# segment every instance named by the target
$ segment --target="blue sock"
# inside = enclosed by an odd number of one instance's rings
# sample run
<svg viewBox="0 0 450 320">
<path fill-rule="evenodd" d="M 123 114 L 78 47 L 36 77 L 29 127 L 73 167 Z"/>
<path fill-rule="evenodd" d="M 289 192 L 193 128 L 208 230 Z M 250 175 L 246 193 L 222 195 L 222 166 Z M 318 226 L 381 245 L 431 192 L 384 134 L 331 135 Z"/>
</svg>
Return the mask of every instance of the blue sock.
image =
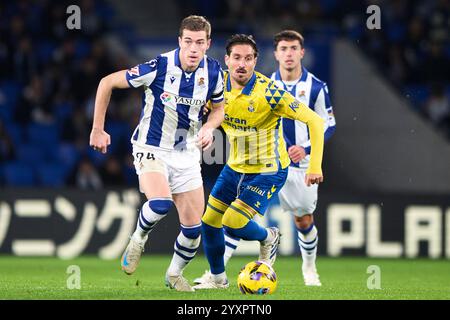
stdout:
<svg viewBox="0 0 450 320">
<path fill-rule="evenodd" d="M 202 222 L 202 234 L 203 246 L 207 259 L 209 263 L 212 274 L 219 274 L 225 272 L 224 259 L 225 244 L 223 228 L 216 228 L 208 225 Z"/>
<path fill-rule="evenodd" d="M 256 222 L 252 220 L 248 220 L 250 221 L 242 228 L 238 229 L 234 229 L 227 226 L 224 226 L 224 228 L 228 234 L 229 234 L 233 237 L 251 241 L 254 240 L 262 241 L 266 239 L 267 237 L 267 230 Z"/>
</svg>

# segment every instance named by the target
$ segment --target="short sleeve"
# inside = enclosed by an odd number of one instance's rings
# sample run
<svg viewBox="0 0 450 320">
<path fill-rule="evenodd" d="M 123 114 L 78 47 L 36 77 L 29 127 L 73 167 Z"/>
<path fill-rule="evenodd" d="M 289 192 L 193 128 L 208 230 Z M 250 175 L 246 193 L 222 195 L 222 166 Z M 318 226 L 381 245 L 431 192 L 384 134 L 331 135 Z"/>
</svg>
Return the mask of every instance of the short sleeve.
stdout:
<svg viewBox="0 0 450 320">
<path fill-rule="evenodd" d="M 152 60 L 142 64 L 137 65 L 127 70 L 126 74 L 126 78 L 130 86 L 136 88 L 144 85 L 149 87 L 154 80 L 156 76 L 158 64 L 158 58 Z"/>
</svg>

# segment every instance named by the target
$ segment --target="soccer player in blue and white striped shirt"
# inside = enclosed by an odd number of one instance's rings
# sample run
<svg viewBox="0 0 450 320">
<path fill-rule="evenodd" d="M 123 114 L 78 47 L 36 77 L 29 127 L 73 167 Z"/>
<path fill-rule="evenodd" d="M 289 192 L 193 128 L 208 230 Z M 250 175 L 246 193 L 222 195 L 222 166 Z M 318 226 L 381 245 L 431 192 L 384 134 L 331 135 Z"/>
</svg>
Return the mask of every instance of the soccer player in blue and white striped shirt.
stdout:
<svg viewBox="0 0 450 320">
<path fill-rule="evenodd" d="M 211 25 L 203 16 L 189 16 L 182 21 L 180 28 L 178 49 L 162 54 L 150 61 L 109 75 L 102 79 L 99 85 L 96 98 L 93 125 L 89 144 L 96 150 L 106 153 L 107 147 L 111 142 L 110 137 L 104 130 L 105 116 L 112 90 L 118 88 L 143 87 L 143 103 L 140 121 L 131 138 L 135 168 L 139 178 L 140 191 L 146 194 L 148 201 L 144 203 L 140 212 L 136 228 L 122 257 L 121 264 L 125 273 L 131 274 L 136 270 L 149 233 L 161 219 L 165 217 L 174 202 L 178 211 L 181 226 L 181 230 L 174 244 L 174 254 L 170 265 L 166 273 L 166 285 L 179 291 L 194 291 L 182 274 L 189 261 L 193 259 L 200 244 L 201 222 L 204 206 L 204 195 L 200 164 L 200 152 L 212 145 L 213 139 L 213 130 L 220 125 L 224 117 L 223 104 L 223 74 L 219 62 L 205 55 L 210 45 Z M 204 106 L 208 101 L 212 102 L 212 110 L 207 121 L 200 129 Z"/>
<path fill-rule="evenodd" d="M 318 231 L 314 224 L 313 213 L 316 207 L 318 195 L 318 185 L 305 186 L 305 173 L 309 163 L 309 156 L 311 148 L 307 125 L 299 121 L 282 118 L 283 134 L 291 161 L 287 179 L 279 194 L 280 203 L 283 209 L 293 215 L 295 224 L 297 229 L 298 241 L 303 260 L 302 269 L 305 285 L 310 286 L 317 286 L 321 285 L 315 262 L 318 242 Z M 271 79 L 275 81 L 279 87 L 289 92 L 298 100 L 308 106 L 324 119 L 324 138 L 326 142 L 334 133 L 336 124 L 329 96 L 327 85 L 312 74 L 301 63 L 305 53 L 303 36 L 298 31 L 286 30 L 274 35 L 274 41 L 275 57 L 279 64 L 279 69 L 271 75 Z M 237 247 L 240 239 L 232 237 L 225 232 L 225 251 L 224 260 L 226 264 Z M 208 279 L 210 274 L 208 270 L 201 278 L 194 279 L 194 283 L 201 283 Z"/>
</svg>

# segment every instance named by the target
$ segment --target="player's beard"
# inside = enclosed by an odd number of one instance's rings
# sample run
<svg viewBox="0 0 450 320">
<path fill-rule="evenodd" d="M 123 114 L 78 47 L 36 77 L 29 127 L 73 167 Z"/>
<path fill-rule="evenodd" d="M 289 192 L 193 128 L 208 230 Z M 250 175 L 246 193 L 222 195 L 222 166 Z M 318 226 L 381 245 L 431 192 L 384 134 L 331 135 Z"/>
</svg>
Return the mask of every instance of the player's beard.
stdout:
<svg viewBox="0 0 450 320">
<path fill-rule="evenodd" d="M 250 75 L 249 77 L 248 74 L 247 70 L 245 74 L 236 72 L 239 70 L 236 70 L 235 74 L 234 78 L 233 76 L 235 82 L 239 84 L 241 86 L 245 86 L 249 80 L 250 79 Z M 244 76 L 244 78 L 239 77 L 240 75 Z"/>
</svg>

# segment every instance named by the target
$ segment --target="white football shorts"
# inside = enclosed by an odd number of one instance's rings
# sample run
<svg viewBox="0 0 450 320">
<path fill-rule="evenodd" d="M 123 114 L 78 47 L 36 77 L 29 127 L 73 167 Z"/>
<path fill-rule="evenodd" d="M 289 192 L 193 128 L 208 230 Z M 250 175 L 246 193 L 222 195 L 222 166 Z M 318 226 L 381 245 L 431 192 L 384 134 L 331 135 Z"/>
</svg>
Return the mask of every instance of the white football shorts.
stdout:
<svg viewBox="0 0 450 320">
<path fill-rule="evenodd" d="M 290 166 L 288 170 L 288 176 L 286 181 L 279 193 L 280 204 L 285 211 L 291 211 L 295 216 L 301 217 L 307 214 L 311 214 L 315 211 L 318 198 L 318 185 L 314 184 L 309 187 L 306 186 L 305 181 L 306 169 L 296 168 Z"/>
<path fill-rule="evenodd" d="M 158 172 L 162 174 L 167 178 L 172 194 L 182 193 L 194 190 L 202 186 L 203 184 L 201 173 L 200 158 L 200 151 L 196 149 L 188 151 L 169 150 L 151 146 L 141 146 L 133 143 L 133 153 L 135 170 L 138 176 L 144 173 L 151 172 Z"/>
</svg>

